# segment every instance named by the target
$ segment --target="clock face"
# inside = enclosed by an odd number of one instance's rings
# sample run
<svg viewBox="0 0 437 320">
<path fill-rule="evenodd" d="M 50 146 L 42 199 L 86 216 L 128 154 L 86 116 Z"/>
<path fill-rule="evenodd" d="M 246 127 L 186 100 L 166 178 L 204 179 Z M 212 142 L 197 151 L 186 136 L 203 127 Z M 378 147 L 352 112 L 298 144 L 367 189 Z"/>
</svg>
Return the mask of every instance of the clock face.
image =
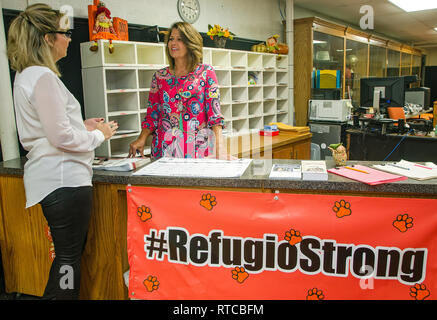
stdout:
<svg viewBox="0 0 437 320">
<path fill-rule="evenodd" d="M 192 24 L 193 23 L 199 18 L 200 12 L 200 8 L 199 1 L 197 0 L 178 0 L 178 11 L 180 16 L 184 21 Z"/>
</svg>

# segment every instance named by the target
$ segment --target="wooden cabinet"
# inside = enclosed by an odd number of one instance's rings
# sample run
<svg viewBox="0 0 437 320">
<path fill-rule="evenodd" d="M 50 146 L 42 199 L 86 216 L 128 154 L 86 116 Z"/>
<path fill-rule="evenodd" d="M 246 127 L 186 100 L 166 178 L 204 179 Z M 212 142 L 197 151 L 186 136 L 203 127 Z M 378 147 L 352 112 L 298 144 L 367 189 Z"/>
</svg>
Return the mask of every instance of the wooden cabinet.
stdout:
<svg viewBox="0 0 437 320">
<path fill-rule="evenodd" d="M 295 118 L 297 126 L 305 126 L 308 122 L 308 102 L 311 98 L 314 91 L 320 87 L 317 80 L 317 71 L 332 70 L 338 71 L 339 77 L 335 90 L 340 90 L 340 98 L 351 99 L 354 106 L 359 106 L 360 96 L 360 79 L 364 77 L 376 76 L 380 77 L 393 76 L 416 75 L 420 77 L 421 61 L 422 52 L 415 48 L 344 26 L 315 17 L 294 20 L 294 96 Z"/>
<path fill-rule="evenodd" d="M 295 159 L 297 158 L 293 158 L 294 154 L 294 149 L 292 144 L 281 147 L 277 148 L 276 148 L 272 150 L 272 158 L 275 159 Z"/>
<path fill-rule="evenodd" d="M 312 134 L 309 132 L 280 132 L 279 136 L 269 137 L 261 136 L 257 133 L 249 135 L 245 135 L 235 138 L 233 142 L 231 137 L 227 141 L 229 153 L 239 158 L 270 159 L 290 159 L 309 160 Z"/>
</svg>

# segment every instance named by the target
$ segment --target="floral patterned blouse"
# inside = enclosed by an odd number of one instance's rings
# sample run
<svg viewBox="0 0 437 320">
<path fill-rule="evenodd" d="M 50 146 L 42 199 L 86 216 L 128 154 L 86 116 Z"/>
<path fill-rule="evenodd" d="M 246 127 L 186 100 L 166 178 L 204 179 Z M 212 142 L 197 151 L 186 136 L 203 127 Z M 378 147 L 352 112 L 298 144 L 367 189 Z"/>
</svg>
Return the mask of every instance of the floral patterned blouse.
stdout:
<svg viewBox="0 0 437 320">
<path fill-rule="evenodd" d="M 171 74 L 168 67 L 159 70 L 153 75 L 151 85 L 146 116 L 142 122 L 142 128 L 149 128 L 153 136 L 151 147 L 151 155 L 154 160 L 164 156 L 184 158 L 201 158 L 212 154 L 215 138 L 211 127 L 217 125 L 224 126 L 224 120 L 220 108 L 220 97 L 217 78 L 214 70 L 209 64 L 199 64 L 194 71 L 185 76 L 179 78 Z"/>
</svg>

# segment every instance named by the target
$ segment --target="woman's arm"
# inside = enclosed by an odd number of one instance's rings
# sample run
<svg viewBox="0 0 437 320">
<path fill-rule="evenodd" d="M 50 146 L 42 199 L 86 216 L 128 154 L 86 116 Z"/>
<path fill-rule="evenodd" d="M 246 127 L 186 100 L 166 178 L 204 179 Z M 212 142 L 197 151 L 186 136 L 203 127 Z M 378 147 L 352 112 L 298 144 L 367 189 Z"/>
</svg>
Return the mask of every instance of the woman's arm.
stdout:
<svg viewBox="0 0 437 320">
<path fill-rule="evenodd" d="M 129 146 L 129 152 L 128 157 L 136 157 L 137 153 L 139 153 L 141 157 L 144 157 L 144 148 L 148 137 L 151 133 L 155 131 L 158 124 L 158 120 L 160 100 L 157 81 L 156 72 L 152 78 L 151 85 L 151 89 L 149 93 L 149 98 L 147 104 L 147 112 L 145 117 L 142 123 L 142 130 L 139 137 L 133 142 Z"/>
<path fill-rule="evenodd" d="M 31 100 L 38 114 L 41 125 L 49 142 L 55 147 L 68 152 L 88 152 L 93 150 L 100 145 L 103 141 L 111 136 L 116 130 L 117 126 L 109 124 L 102 124 L 93 131 L 82 130 L 73 126 L 67 113 L 66 101 L 62 91 L 57 81 L 56 76 L 50 73 L 45 73 L 39 79 L 34 89 Z"/>
<path fill-rule="evenodd" d="M 216 125 L 212 127 L 213 133 L 214 131 L 215 143 L 215 155 L 216 159 L 227 160 L 236 160 L 237 158 L 228 153 L 227 146 L 228 145 L 224 142 L 224 138 L 222 134 L 222 126 L 220 125 Z"/>
</svg>

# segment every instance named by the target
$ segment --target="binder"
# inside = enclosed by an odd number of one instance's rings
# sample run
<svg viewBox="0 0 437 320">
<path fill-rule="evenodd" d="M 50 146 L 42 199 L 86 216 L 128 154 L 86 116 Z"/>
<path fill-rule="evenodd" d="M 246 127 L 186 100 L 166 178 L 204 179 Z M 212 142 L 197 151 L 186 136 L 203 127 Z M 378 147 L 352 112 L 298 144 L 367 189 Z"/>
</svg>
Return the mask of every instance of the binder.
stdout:
<svg viewBox="0 0 437 320">
<path fill-rule="evenodd" d="M 341 88 L 341 77 L 340 70 L 317 70 L 316 73 L 316 88 L 321 88 L 330 89 Z"/>
<path fill-rule="evenodd" d="M 365 166 L 359 165 L 354 165 L 351 170 L 345 167 L 333 168 L 328 170 L 328 172 L 335 174 L 370 185 L 376 185 L 393 182 L 400 181 L 408 179 L 407 177 L 393 174 L 370 168 Z M 359 172 L 363 170 L 365 172 Z"/>
</svg>

